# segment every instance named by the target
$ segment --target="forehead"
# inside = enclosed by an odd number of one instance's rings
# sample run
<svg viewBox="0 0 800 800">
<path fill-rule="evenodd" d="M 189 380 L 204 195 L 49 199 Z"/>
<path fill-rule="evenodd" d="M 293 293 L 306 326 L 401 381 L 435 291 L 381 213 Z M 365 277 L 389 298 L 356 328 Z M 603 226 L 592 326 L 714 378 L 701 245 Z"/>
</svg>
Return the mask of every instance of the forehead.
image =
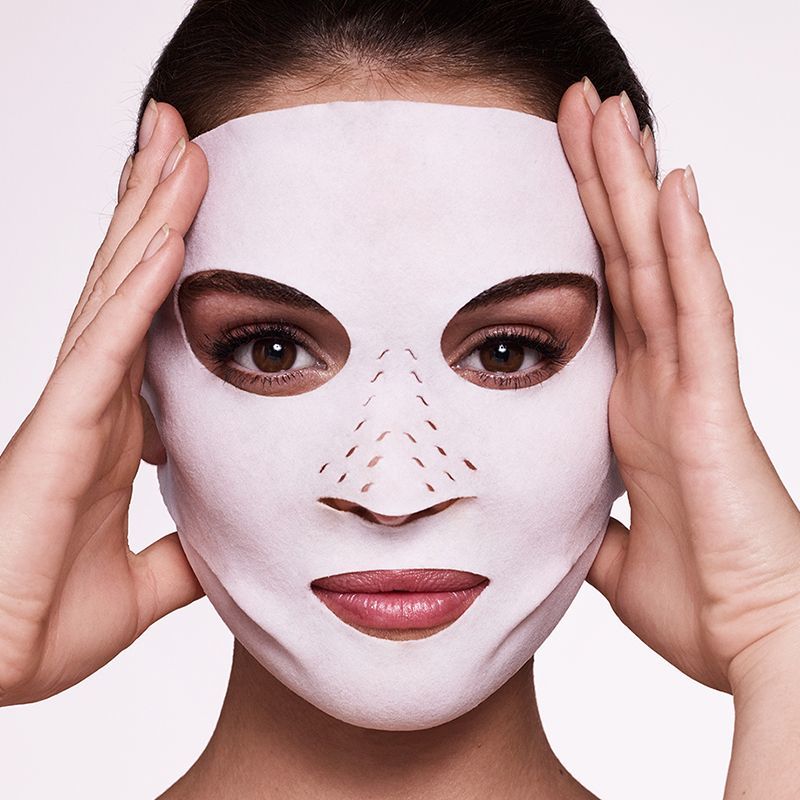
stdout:
<svg viewBox="0 0 800 800">
<path fill-rule="evenodd" d="M 292 285 L 327 306 L 347 295 L 361 297 L 366 285 L 377 286 L 399 300 L 427 295 L 450 298 L 455 307 L 494 284 L 513 276 L 546 272 L 579 272 L 600 278 L 598 252 L 553 121 L 509 109 L 401 101 L 345 101 L 273 110 L 236 118 L 196 138 L 209 161 L 209 187 L 187 238 L 184 275 L 207 269 L 227 269 L 255 274 Z"/>
</svg>

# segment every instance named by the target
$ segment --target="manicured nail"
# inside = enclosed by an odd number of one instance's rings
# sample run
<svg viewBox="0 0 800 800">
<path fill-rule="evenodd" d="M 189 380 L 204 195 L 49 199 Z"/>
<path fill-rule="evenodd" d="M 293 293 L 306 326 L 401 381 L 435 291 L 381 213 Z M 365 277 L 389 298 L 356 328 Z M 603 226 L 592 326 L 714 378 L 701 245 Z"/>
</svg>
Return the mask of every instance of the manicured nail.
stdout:
<svg viewBox="0 0 800 800">
<path fill-rule="evenodd" d="M 163 182 L 173 172 L 180 160 L 186 148 L 186 139 L 182 136 L 173 148 L 166 160 L 163 166 L 159 182 Z"/>
<path fill-rule="evenodd" d="M 138 141 L 138 149 L 141 150 L 149 143 L 156 126 L 158 115 L 158 109 L 156 101 L 151 97 L 147 104 L 140 127 Z"/>
<path fill-rule="evenodd" d="M 620 95 L 620 110 L 623 118 L 634 140 L 639 144 L 640 138 L 638 120 L 634 109 L 626 92 L 624 90 Z"/>
<path fill-rule="evenodd" d="M 133 156 L 131 154 L 126 161 L 121 174 L 118 189 L 118 203 L 120 202 L 127 189 L 127 182 L 132 168 L 133 160 Z"/>
<path fill-rule="evenodd" d="M 690 201 L 696 210 L 699 211 L 699 195 L 696 181 L 692 167 L 689 165 L 684 171 L 684 188 Z"/>
<path fill-rule="evenodd" d="M 651 172 L 655 175 L 656 165 L 656 149 L 653 134 L 649 124 L 646 124 L 641 135 L 641 145 Z"/>
<path fill-rule="evenodd" d="M 153 256 L 159 250 L 166 240 L 170 231 L 168 224 L 165 223 L 156 233 L 147 246 L 141 260 L 144 261 Z"/>
<path fill-rule="evenodd" d="M 591 80 L 585 75 L 582 80 L 584 96 L 592 114 L 596 114 L 602 102 L 600 96 Z"/>
</svg>

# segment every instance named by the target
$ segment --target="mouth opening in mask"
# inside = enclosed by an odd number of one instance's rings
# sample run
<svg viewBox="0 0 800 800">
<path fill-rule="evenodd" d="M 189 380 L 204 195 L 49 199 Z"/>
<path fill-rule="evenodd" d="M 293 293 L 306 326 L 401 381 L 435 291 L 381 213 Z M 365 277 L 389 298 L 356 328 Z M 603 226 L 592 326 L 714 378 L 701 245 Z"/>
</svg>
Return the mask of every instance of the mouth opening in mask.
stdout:
<svg viewBox="0 0 800 800">
<path fill-rule="evenodd" d="M 326 607 L 342 621 L 361 632 L 380 638 L 401 640 L 425 638 L 442 630 L 457 620 L 478 597 L 490 581 L 485 576 L 458 570 L 434 569 L 408 569 L 404 570 L 378 570 L 344 573 L 317 579 L 311 582 L 310 588 Z"/>
</svg>

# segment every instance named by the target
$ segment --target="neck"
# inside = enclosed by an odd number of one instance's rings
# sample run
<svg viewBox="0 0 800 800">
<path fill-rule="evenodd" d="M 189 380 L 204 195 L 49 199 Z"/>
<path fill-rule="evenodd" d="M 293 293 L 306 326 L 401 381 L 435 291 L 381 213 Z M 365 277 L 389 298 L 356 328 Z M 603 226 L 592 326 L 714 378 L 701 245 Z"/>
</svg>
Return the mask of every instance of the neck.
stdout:
<svg viewBox="0 0 800 800">
<path fill-rule="evenodd" d="M 198 761 L 160 800 L 251 798 L 324 798 L 328 800 L 356 800 L 379 797 L 389 800 L 412 797 L 446 800 L 492 797 L 585 800 L 593 797 L 566 772 L 549 746 L 538 713 L 532 675 L 532 659 L 497 691 L 469 713 L 435 728 L 416 731 L 383 731 L 359 728 L 330 717 L 285 687 L 236 642 L 228 690 L 214 735 Z"/>
</svg>

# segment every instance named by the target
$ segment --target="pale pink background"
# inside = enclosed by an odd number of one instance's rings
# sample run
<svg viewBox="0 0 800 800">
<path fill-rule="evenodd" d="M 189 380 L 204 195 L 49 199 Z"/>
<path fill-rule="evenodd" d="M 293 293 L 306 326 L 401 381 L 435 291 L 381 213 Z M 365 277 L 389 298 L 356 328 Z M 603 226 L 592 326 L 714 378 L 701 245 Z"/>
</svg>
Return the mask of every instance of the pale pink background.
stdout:
<svg viewBox="0 0 800 800">
<path fill-rule="evenodd" d="M 702 204 L 734 303 L 744 392 L 753 421 L 787 486 L 800 501 L 797 303 L 800 296 L 800 228 L 796 221 L 800 165 L 792 147 L 800 121 L 794 67 L 800 8 L 789 0 L 725 5 L 679 0 L 665 6 L 632 0 L 599 0 L 598 4 L 651 95 L 660 126 L 656 132 L 665 169 L 694 165 Z M 3 378 L 0 396 L 0 444 L 4 445 L 34 403 L 51 369 L 65 326 L 113 210 L 118 179 L 132 132 L 139 95 L 152 63 L 190 4 L 173 0 L 140 0 L 139 4 L 98 2 L 4 4 L 0 51 L 2 122 L 0 129 L 0 228 L 3 243 L 0 309 Z M 161 621 L 109 665 L 71 690 L 38 704 L 0 709 L 0 796 L 21 800 L 49 797 L 130 800 L 156 796 L 192 763 L 210 736 L 224 693 L 231 648 L 230 634 L 204 600 Z M 606 800 L 721 798 L 732 729 L 731 698 L 693 683 L 644 646 L 612 615 L 604 599 L 587 585 L 537 658 L 539 701 L 545 727 L 557 754 L 578 779 Z M 173 527 L 158 494 L 154 469 L 143 466 L 136 482 L 131 518 L 133 548 L 139 549 Z M 627 505 L 619 500 L 615 512 L 627 523 Z"/>
</svg>

